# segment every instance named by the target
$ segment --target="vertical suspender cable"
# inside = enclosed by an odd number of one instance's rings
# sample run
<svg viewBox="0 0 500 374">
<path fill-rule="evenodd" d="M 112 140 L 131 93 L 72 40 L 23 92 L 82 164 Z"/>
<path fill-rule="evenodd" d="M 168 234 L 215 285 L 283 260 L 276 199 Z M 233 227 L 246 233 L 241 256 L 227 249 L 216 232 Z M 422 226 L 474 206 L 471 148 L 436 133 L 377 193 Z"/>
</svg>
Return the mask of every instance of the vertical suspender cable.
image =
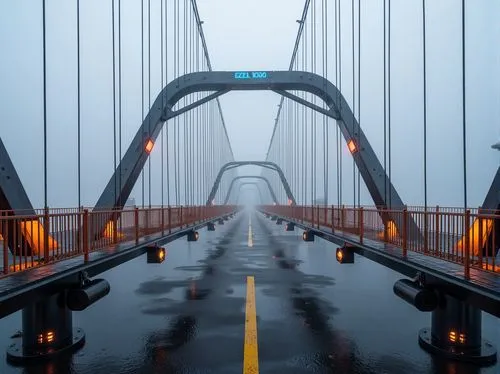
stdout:
<svg viewBox="0 0 500 374">
<path fill-rule="evenodd" d="M 384 72 L 383 77 L 384 81 L 383 85 L 384 95 L 384 153 L 384 172 L 388 171 L 387 170 L 387 161 L 386 163 L 387 155 L 387 87 L 386 65 L 387 67 L 386 58 L 386 0 L 383 0 L 383 38 L 384 42 L 383 53 L 383 66 Z M 384 202 L 387 207 L 387 178 L 384 178 Z"/>
<path fill-rule="evenodd" d="M 151 0 L 148 0 L 148 113 L 151 108 Z M 148 175 L 149 179 L 148 184 L 148 205 L 151 209 L 151 157 L 148 157 Z M 148 136 L 152 137 L 151 136 L 151 116 L 148 116 Z"/>
<path fill-rule="evenodd" d="M 363 147 L 360 143 L 360 134 L 361 112 L 361 0 L 358 0 L 358 143 L 359 150 Z M 360 183 L 361 177 L 360 172 L 358 167 L 358 180 L 357 178 L 358 186 L 358 206 L 360 206 L 360 188 L 361 184 Z"/>
<path fill-rule="evenodd" d="M 117 129 L 116 106 L 116 60 L 115 49 L 116 51 L 115 42 L 115 0 L 111 0 L 112 8 L 112 48 L 113 88 L 113 142 L 114 172 L 114 198 L 113 205 L 115 207 L 118 195 L 117 179 L 118 177 L 115 172 L 117 168 L 117 143 L 116 139 Z"/>
<path fill-rule="evenodd" d="M 323 135 L 324 139 L 323 143 L 324 155 L 324 190 L 325 204 L 328 205 L 329 185 L 329 134 L 328 117 L 323 116 L 324 121 L 323 128 Z M 326 80 L 328 77 L 328 2 L 325 0 L 323 0 L 323 52 L 324 56 L 323 67 L 323 74 Z"/>
<path fill-rule="evenodd" d="M 170 150 L 169 137 L 169 131 L 168 120 L 165 126 L 166 128 L 166 143 L 167 147 L 166 154 L 166 164 L 167 166 L 166 171 L 167 177 L 166 181 L 167 185 L 167 206 L 170 206 L 170 175 L 169 171 L 170 169 L 169 154 Z M 168 2 L 165 2 L 165 79 L 168 85 L 168 25 Z"/>
<path fill-rule="evenodd" d="M 338 19 L 338 29 L 339 27 L 338 36 L 339 39 L 338 44 L 338 51 L 339 73 L 339 92 L 341 95 L 342 89 L 342 55 L 341 22 L 341 0 L 339 0 Z M 342 195 L 343 185 L 342 181 L 343 177 L 343 166 L 342 139 L 340 135 L 339 127 L 337 125 L 338 137 L 339 167 L 339 173 L 340 177 L 339 184 L 339 194 L 340 200 L 339 205 L 343 203 L 343 197 Z M 341 105 L 341 100 L 339 100 L 339 105 Z"/>
<path fill-rule="evenodd" d="M 389 189 L 388 193 L 389 205 L 389 209 L 392 209 L 392 181 L 392 165 L 391 161 L 392 159 L 391 155 L 392 151 L 391 134 L 392 136 L 391 129 L 391 0 L 388 0 L 388 58 L 388 84 L 387 88 L 388 113 L 387 121 L 388 125 L 388 158 L 389 180 Z"/>
<path fill-rule="evenodd" d="M 78 207 L 81 208 L 81 96 L 80 73 L 80 0 L 77 0 L 77 51 L 77 115 L 77 154 L 78 161 L 77 174 L 77 180 Z"/>
<path fill-rule="evenodd" d="M 353 119 L 353 123 L 355 123 L 356 102 L 355 87 L 355 37 L 354 33 L 355 27 L 354 23 L 355 19 L 354 14 L 354 1 L 356 0 L 351 0 L 351 25 L 352 47 L 352 98 L 353 106 L 352 111 Z M 356 168 L 354 156 L 352 160 L 353 174 L 353 203 L 354 209 L 356 206 Z"/>
<path fill-rule="evenodd" d="M 163 20 L 163 6 L 164 0 L 160 0 L 160 73 L 161 79 L 160 92 L 164 91 L 163 90 L 164 86 L 164 70 L 163 55 L 164 51 L 163 46 L 164 35 Z M 162 126 L 160 137 L 161 135 L 161 206 L 163 209 L 164 203 L 164 129 Z M 164 108 L 164 94 L 162 93 L 162 108 Z M 163 210 L 162 213 L 163 216 Z"/>
<path fill-rule="evenodd" d="M 339 56 L 338 49 L 338 2 L 340 0 L 335 0 L 334 14 L 335 28 L 335 46 L 334 51 L 335 49 L 335 84 L 339 90 L 338 84 L 339 82 L 338 75 Z M 336 166 L 337 202 L 337 206 L 340 206 L 340 202 L 339 173 L 340 169 L 339 156 L 339 132 L 338 123 L 336 123 Z M 337 101 L 338 103 L 338 96 Z"/>
<path fill-rule="evenodd" d="M 188 196 L 188 187 L 187 164 L 188 159 L 187 154 L 187 126 L 188 114 L 184 114 L 183 119 L 183 145 L 184 143 L 183 152 L 183 165 L 184 187 L 184 201 L 185 205 L 189 205 Z M 183 74 L 187 74 L 187 0 L 184 0 L 183 13 L 183 39 L 184 43 L 183 50 Z M 188 98 L 184 97 L 184 105 L 188 104 L 187 103 L 187 99 Z"/>
<path fill-rule="evenodd" d="M 121 53 L 121 0 L 118 0 L 118 145 L 119 165 L 118 163 L 119 172 L 118 185 L 119 183 L 118 192 L 119 190 L 118 201 L 118 206 L 121 207 L 127 202 L 123 201 L 122 203 L 122 197 L 121 193 L 122 187 L 122 161 L 121 163 L 122 155 L 122 84 Z M 120 221 L 122 217 L 120 214 Z M 116 165 L 115 168 L 116 171 Z"/>
<path fill-rule="evenodd" d="M 141 0 L 141 101 L 142 99 L 141 112 L 142 113 L 141 122 L 143 123 L 142 128 L 142 141 L 141 148 L 142 148 L 141 152 L 144 152 L 144 145 L 145 141 L 144 136 L 144 80 L 144 0 Z M 145 189 L 144 182 L 145 184 L 144 173 L 144 168 L 141 172 L 142 186 L 142 208 L 144 208 L 145 198 Z"/>
<path fill-rule="evenodd" d="M 174 118 L 173 147 L 174 155 L 173 153 L 174 163 L 174 173 L 175 195 L 176 206 L 180 205 L 180 200 L 178 184 L 179 176 L 179 158 L 178 152 L 179 148 L 178 137 L 178 125 L 179 121 L 178 117 Z M 180 0 L 174 0 L 174 79 L 177 79 L 179 74 L 179 14 Z"/>
<path fill-rule="evenodd" d="M 423 142 L 423 146 L 424 178 L 424 208 L 426 212 L 428 205 L 427 188 L 427 97 L 426 64 L 426 4 L 426 0 L 422 0 L 422 8 L 423 30 L 423 102 Z"/>
<path fill-rule="evenodd" d="M 43 37 L 42 35 L 43 43 L 42 51 L 43 55 L 43 133 L 44 165 L 44 207 L 46 211 L 48 208 L 48 196 L 47 192 L 48 188 L 47 169 L 47 92 L 46 85 L 47 87 L 46 70 L 46 2 L 47 1 L 43 0 L 42 7 L 42 19 Z"/>
<path fill-rule="evenodd" d="M 466 165 L 467 161 L 466 152 L 466 89 L 465 82 L 466 84 L 465 57 L 465 18 L 465 0 L 462 0 L 462 101 L 463 131 L 463 177 L 464 199 L 464 213 L 467 209 L 467 170 Z"/>
</svg>

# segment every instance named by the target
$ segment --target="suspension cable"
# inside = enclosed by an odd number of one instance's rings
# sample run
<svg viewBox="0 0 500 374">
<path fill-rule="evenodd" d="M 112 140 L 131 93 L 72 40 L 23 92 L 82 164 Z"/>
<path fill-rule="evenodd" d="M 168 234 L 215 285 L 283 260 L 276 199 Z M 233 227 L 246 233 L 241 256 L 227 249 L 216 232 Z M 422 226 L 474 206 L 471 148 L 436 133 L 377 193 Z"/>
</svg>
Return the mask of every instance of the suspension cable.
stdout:
<svg viewBox="0 0 500 374">
<path fill-rule="evenodd" d="M 114 198 L 113 205 L 115 205 L 117 200 L 118 194 L 117 180 L 118 176 L 116 175 L 117 163 L 117 129 L 116 106 L 116 57 L 115 53 L 116 49 L 115 42 L 115 0 L 111 0 L 112 10 L 112 56 L 113 78 L 112 82 L 113 86 L 113 149 L 114 167 L 113 171 L 114 177 Z"/>
<path fill-rule="evenodd" d="M 354 4 L 355 0 L 351 0 L 351 26 L 352 48 L 352 100 L 353 106 L 352 111 L 353 119 L 353 123 L 355 123 L 356 117 L 355 112 L 356 114 L 356 106 L 355 75 L 355 27 L 354 23 L 355 19 L 354 14 Z M 356 209 L 356 166 L 355 161 L 353 156 L 352 160 L 353 178 L 353 205 Z"/>
<path fill-rule="evenodd" d="M 81 207 L 81 103 L 80 66 L 80 0 L 77 0 L 76 20 L 77 24 L 77 133 L 77 164 L 78 162 L 77 171 L 77 186 L 78 204 L 79 210 Z"/>
<path fill-rule="evenodd" d="M 392 156 L 392 145 L 391 138 L 392 134 L 391 127 L 391 68 L 391 0 L 388 0 L 388 49 L 388 88 L 387 86 L 388 91 L 387 96 L 388 94 L 387 102 L 388 100 L 388 119 L 387 117 L 388 125 L 388 157 L 389 179 L 389 189 L 388 193 L 389 203 L 389 208 L 392 209 Z"/>
<path fill-rule="evenodd" d="M 164 51 L 163 44 L 164 36 L 163 21 L 164 11 L 163 13 L 164 0 L 160 0 L 160 73 L 161 79 L 160 91 L 162 92 L 164 87 L 164 64 L 163 55 Z M 164 128 L 162 127 L 160 135 L 161 139 L 161 207 L 164 208 Z M 164 108 L 164 97 L 163 92 L 162 95 L 162 108 Z M 162 218 L 163 216 L 163 209 L 162 211 Z"/>
<path fill-rule="evenodd" d="M 151 0 L 148 0 L 148 113 L 151 108 Z M 148 157 L 148 207 L 151 208 L 151 157 Z M 151 116 L 148 116 L 148 134 L 151 135 Z"/>
<path fill-rule="evenodd" d="M 427 186 L 427 81 L 426 66 L 427 62 L 426 55 L 426 0 L 422 0 L 422 8 L 423 30 L 423 102 L 423 133 L 423 142 L 424 180 L 424 208 L 426 212 L 428 205 Z"/>
<path fill-rule="evenodd" d="M 383 129 L 384 137 L 384 172 L 387 172 L 387 76 L 386 69 L 387 71 L 386 54 L 386 30 L 387 26 L 386 17 L 386 0 L 383 0 L 383 37 L 384 41 L 383 54 L 384 52 L 383 58 L 384 72 L 383 76 L 384 82 L 383 86 L 384 94 L 384 131 Z M 387 178 L 384 178 L 384 202 L 387 207 L 387 200 L 388 202 L 387 193 Z"/>
<path fill-rule="evenodd" d="M 143 153 L 145 139 L 144 138 L 144 0 L 141 0 L 141 101 L 142 99 L 141 112 L 142 113 L 141 122 L 143 123 L 142 128 L 142 141 L 141 148 Z M 144 206 L 145 200 L 145 186 L 144 167 L 141 171 L 142 196 L 142 207 L 144 210 L 145 204 Z"/>
<path fill-rule="evenodd" d="M 122 58 L 121 53 L 121 1 L 119 0 L 118 3 L 118 146 L 119 162 L 118 166 L 119 170 L 119 174 L 118 181 L 119 185 L 118 206 L 121 207 L 127 202 L 122 202 L 122 196 L 121 192 L 122 186 L 122 126 L 122 67 L 121 62 Z M 122 218 L 122 215 L 120 215 L 120 223 Z M 116 171 L 116 164 L 115 169 Z"/>
<path fill-rule="evenodd" d="M 42 31 L 43 35 L 42 37 L 43 43 L 42 47 L 43 61 L 43 132 L 44 166 L 44 207 L 47 212 L 48 208 L 48 189 L 47 166 L 47 90 L 46 67 L 46 2 L 47 1 L 43 0 L 42 5 Z"/>
<path fill-rule="evenodd" d="M 462 111 L 463 127 L 462 131 L 463 139 L 463 179 L 464 201 L 464 213 L 467 209 L 467 168 L 466 137 L 467 133 L 466 124 L 466 84 L 465 48 L 465 8 L 465 0 L 462 0 L 462 60 Z"/>
</svg>

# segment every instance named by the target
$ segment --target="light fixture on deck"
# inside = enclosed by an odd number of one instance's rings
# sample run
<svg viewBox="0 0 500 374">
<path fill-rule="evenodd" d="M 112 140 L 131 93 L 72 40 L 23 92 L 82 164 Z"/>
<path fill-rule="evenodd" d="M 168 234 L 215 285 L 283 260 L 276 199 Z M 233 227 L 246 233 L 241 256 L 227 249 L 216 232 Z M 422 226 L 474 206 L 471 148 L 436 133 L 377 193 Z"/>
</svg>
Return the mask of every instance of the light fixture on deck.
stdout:
<svg viewBox="0 0 500 374">
<path fill-rule="evenodd" d="M 191 230 L 187 235 L 188 242 L 198 241 L 199 237 L 199 233 L 197 231 Z"/>
<path fill-rule="evenodd" d="M 207 231 L 215 231 L 215 224 L 213 222 L 209 222 L 208 224 L 207 222 Z"/>
<path fill-rule="evenodd" d="M 305 232 L 304 230 L 302 237 L 304 241 L 309 242 L 313 242 L 314 240 L 314 235 L 311 231 L 307 230 Z"/>
<path fill-rule="evenodd" d="M 159 264 L 163 263 L 166 257 L 166 249 L 162 247 L 156 246 L 148 246 L 147 249 L 147 263 L 150 264 Z"/>
<path fill-rule="evenodd" d="M 337 261 L 341 264 L 350 264 L 354 263 L 354 253 L 350 247 L 346 245 L 343 246 L 336 249 L 336 257 Z"/>
</svg>

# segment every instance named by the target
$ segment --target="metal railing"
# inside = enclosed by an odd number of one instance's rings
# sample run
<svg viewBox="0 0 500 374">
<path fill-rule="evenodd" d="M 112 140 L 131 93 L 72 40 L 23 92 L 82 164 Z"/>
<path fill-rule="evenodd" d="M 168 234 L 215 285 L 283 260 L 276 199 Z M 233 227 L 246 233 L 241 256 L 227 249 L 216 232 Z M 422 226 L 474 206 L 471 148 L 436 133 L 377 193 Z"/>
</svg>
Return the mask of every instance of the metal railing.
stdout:
<svg viewBox="0 0 500 374">
<path fill-rule="evenodd" d="M 205 222 L 220 216 L 234 212 L 235 208 L 231 206 L 194 206 L 180 207 L 161 207 L 144 209 L 130 208 L 118 211 L 91 211 L 87 209 L 71 208 L 48 210 L 37 210 L 35 215 L 13 215 L 13 211 L 0 211 L 0 278 L 15 273 L 31 268 L 53 263 L 64 259 L 83 255 L 84 261 L 88 261 L 90 252 L 111 248 L 117 244 L 127 242 L 138 244 L 140 239 L 148 235 L 163 233 L 165 235 L 177 230 Z"/>
<path fill-rule="evenodd" d="M 362 244 L 367 240 L 385 243 L 401 248 L 406 258 L 408 251 L 413 251 L 463 265 L 465 278 L 469 279 L 471 269 L 476 269 L 500 275 L 500 265 L 498 255 L 500 244 L 499 232 L 500 222 L 500 215 L 492 211 L 479 209 L 472 210 L 465 210 L 458 208 L 448 208 L 442 209 L 438 207 L 426 210 L 420 207 L 410 207 L 413 209 L 393 210 L 382 210 L 390 218 L 385 225 L 381 217 L 381 211 L 374 207 L 296 206 L 265 206 L 260 209 L 266 213 L 276 215 L 309 225 L 314 228 L 325 228 L 339 234 L 346 235 Z M 416 223 L 421 235 L 410 237 L 409 232 L 409 223 L 412 219 Z M 402 223 L 398 228 L 396 222 Z"/>
</svg>

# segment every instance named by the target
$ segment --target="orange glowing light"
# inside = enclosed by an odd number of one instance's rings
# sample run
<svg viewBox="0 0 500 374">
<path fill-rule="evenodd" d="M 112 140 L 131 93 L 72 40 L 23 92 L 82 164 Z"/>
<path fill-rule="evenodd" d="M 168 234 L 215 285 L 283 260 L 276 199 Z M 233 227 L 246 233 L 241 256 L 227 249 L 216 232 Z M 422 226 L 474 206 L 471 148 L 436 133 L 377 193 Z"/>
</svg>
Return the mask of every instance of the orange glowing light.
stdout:
<svg viewBox="0 0 500 374">
<path fill-rule="evenodd" d="M 465 339 L 466 341 L 465 337 L 465 334 L 459 334 L 459 341 L 461 344 L 465 344 Z"/>
<path fill-rule="evenodd" d="M 450 342 L 456 342 L 457 338 L 457 336 L 456 332 L 452 330 L 452 331 L 449 332 L 449 338 Z"/>
<path fill-rule="evenodd" d="M 4 239 L 1 233 L 0 235 L 0 241 L 3 241 Z"/>
<path fill-rule="evenodd" d="M 104 233 L 104 237 L 107 238 L 113 238 L 114 233 L 116 229 L 115 228 L 115 222 L 113 221 L 109 221 L 106 225 Z M 117 230 L 116 232 L 116 236 L 119 240 L 120 239 L 124 237 L 124 234 Z"/>
<path fill-rule="evenodd" d="M 158 253 L 158 257 L 160 261 L 163 261 L 164 260 L 166 255 L 165 250 L 166 249 L 161 248 L 159 252 Z"/>
<path fill-rule="evenodd" d="M 20 224 L 23 235 L 26 240 L 33 251 L 34 255 L 42 254 L 44 253 L 45 243 L 45 235 L 43 225 L 37 220 L 32 220 L 30 221 L 21 221 Z M 58 243 L 49 234 L 48 239 L 48 250 L 52 252 L 53 251 L 58 248 Z"/>
<path fill-rule="evenodd" d="M 19 264 L 9 266 L 9 272 L 16 272 L 24 270 L 37 266 L 39 263 L 39 261 L 35 260 L 31 261 L 31 260 L 28 262 L 23 262 Z"/>
<path fill-rule="evenodd" d="M 390 240 L 394 240 L 399 234 L 397 230 L 397 228 L 395 224 L 392 220 L 389 220 L 386 226 L 386 228 L 384 233 L 384 231 L 381 232 L 377 234 L 378 239 L 383 241 L 385 237 L 385 231 L 387 233 L 387 238 Z"/>
<path fill-rule="evenodd" d="M 154 143 L 152 139 L 148 139 L 148 140 L 145 147 L 145 151 L 149 154 L 150 154 L 154 146 Z"/>
<path fill-rule="evenodd" d="M 354 141 L 354 140 L 351 139 L 348 143 L 348 148 L 351 153 L 355 153 L 357 151 L 357 147 Z"/>
<path fill-rule="evenodd" d="M 55 334 L 53 331 L 49 331 L 44 334 L 38 334 L 37 338 L 37 342 L 38 344 L 51 343 L 55 340 Z"/>
<path fill-rule="evenodd" d="M 470 251 L 473 255 L 478 256 L 481 249 L 480 247 L 480 243 L 487 243 L 488 238 L 491 234 L 493 226 L 493 219 L 486 219 L 482 218 L 481 229 L 482 232 L 480 234 L 480 222 L 477 218 L 472 225 L 469 230 L 469 247 Z M 458 241 L 457 246 L 459 251 L 463 251 L 464 247 L 465 237 L 464 237 Z"/>
<path fill-rule="evenodd" d="M 343 259 L 344 255 L 342 250 L 338 250 L 340 251 L 337 251 L 336 256 L 338 261 L 341 262 Z"/>
</svg>

